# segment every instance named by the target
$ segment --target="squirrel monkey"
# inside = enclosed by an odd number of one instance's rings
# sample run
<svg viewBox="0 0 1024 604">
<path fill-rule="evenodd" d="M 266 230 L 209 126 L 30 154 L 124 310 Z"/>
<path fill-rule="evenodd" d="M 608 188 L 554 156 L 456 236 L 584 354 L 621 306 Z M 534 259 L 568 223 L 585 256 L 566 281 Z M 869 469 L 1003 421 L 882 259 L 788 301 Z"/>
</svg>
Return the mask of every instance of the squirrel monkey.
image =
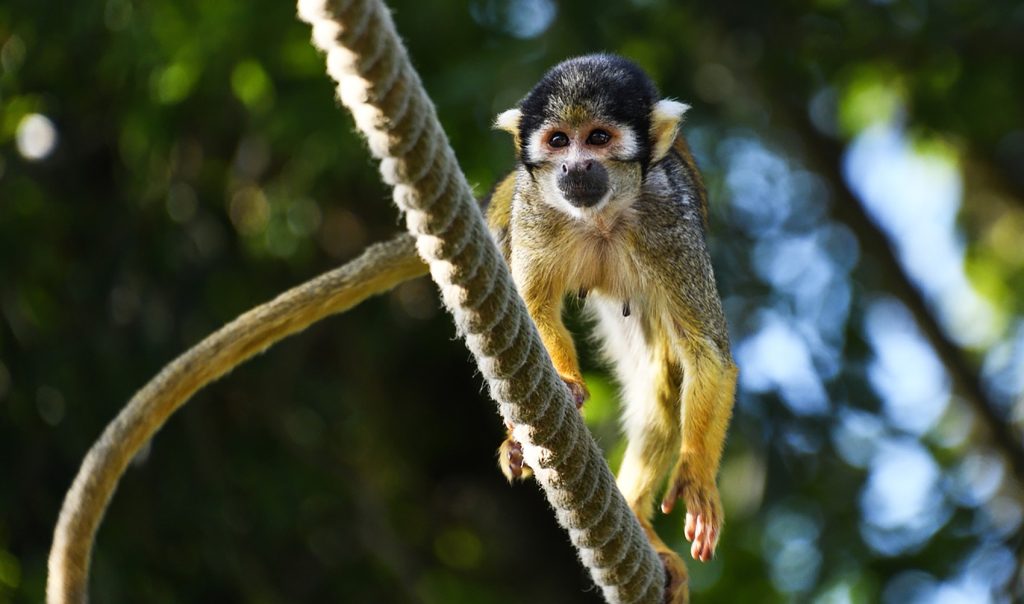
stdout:
<svg viewBox="0 0 1024 604">
<path fill-rule="evenodd" d="M 616 482 L 666 567 L 666 602 L 686 602 L 686 572 L 681 559 L 656 535 L 651 524 L 655 491 L 674 462 L 660 507 L 667 514 L 681 498 L 686 506 L 685 532 L 694 558 L 706 562 L 712 558 L 724 518 L 715 481 L 734 398 L 737 371 L 730 355 L 727 331 L 705 242 L 706 201 L 703 183 L 678 128 L 687 105 L 660 98 L 651 80 L 634 63 L 611 55 L 592 55 L 566 61 L 551 69 L 517 107 L 498 115 L 496 126 L 513 134 L 519 164 L 483 202 L 489 225 L 552 360 L 579 407 L 588 396 L 572 340 L 561 319 L 563 298 L 570 292 L 584 298 L 624 391 L 623 425 L 629 442 Z M 48 592 L 52 601 L 65 595 L 84 599 L 93 537 L 117 481 L 135 452 L 193 392 L 284 336 L 428 270 L 415 253 L 412 237 L 406 235 L 372 249 L 355 261 L 243 315 L 169 365 L 134 397 L 89 453 L 65 501 L 58 524 L 49 563 Z M 520 446 L 509 436 L 500 449 L 501 468 L 509 479 L 528 475 Z M 346 287 L 326 286 L 324 280 L 346 282 Z"/>
<path fill-rule="evenodd" d="M 616 482 L 667 567 L 668 601 L 686 601 L 686 572 L 681 560 L 654 532 L 651 521 L 655 493 L 673 462 L 668 487 L 659 507 L 668 514 L 680 498 L 686 505 L 685 533 L 693 558 L 706 562 L 712 558 L 724 518 L 715 480 L 733 404 L 737 370 L 730 353 L 728 334 L 705 242 L 706 203 L 704 186 L 679 127 L 688 105 L 661 98 L 649 77 L 631 61 L 613 55 L 590 55 L 566 61 L 552 68 L 516 107 L 498 115 L 495 126 L 512 134 L 518 161 L 516 169 L 497 185 L 485 203 L 488 224 L 509 265 L 518 290 L 538 328 L 547 351 L 579 407 L 588 396 L 571 336 L 561 320 L 563 298 L 569 293 L 585 298 L 585 308 L 596 319 L 597 331 L 622 386 L 622 422 L 629 443 Z M 530 475 L 511 432 L 499 451 L 501 469 L 509 480 Z"/>
</svg>

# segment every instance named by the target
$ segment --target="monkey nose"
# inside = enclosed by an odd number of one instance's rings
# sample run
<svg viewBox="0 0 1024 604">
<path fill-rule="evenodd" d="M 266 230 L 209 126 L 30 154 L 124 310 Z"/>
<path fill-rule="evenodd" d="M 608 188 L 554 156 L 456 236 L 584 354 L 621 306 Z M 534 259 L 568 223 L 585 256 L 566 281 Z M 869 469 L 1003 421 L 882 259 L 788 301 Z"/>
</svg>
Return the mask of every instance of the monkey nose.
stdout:
<svg viewBox="0 0 1024 604">
<path fill-rule="evenodd" d="M 609 189 L 609 177 L 607 172 L 599 161 L 585 160 L 571 165 L 567 162 L 562 165 L 562 174 L 558 174 L 557 185 L 566 200 L 572 205 L 578 207 L 592 207 L 602 200 Z"/>
<path fill-rule="evenodd" d="M 584 165 L 584 171 L 591 171 L 593 164 L 593 160 L 587 160 Z M 569 170 L 568 164 L 564 163 L 561 166 L 561 170 L 563 174 L 567 174 Z"/>
</svg>

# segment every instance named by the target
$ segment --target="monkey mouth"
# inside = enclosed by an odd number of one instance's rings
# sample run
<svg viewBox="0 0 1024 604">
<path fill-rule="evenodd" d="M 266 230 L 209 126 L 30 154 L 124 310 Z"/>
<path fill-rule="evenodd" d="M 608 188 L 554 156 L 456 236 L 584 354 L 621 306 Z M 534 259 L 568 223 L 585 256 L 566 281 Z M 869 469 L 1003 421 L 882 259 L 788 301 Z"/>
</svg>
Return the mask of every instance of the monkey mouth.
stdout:
<svg viewBox="0 0 1024 604">
<path fill-rule="evenodd" d="M 607 187 L 602 188 L 572 188 L 568 190 L 563 189 L 562 192 L 566 200 L 573 206 L 579 208 L 591 208 L 599 204 L 605 198 L 608 191 Z"/>
<path fill-rule="evenodd" d="M 585 204 L 578 201 L 570 200 L 567 196 L 563 196 L 564 202 L 562 206 L 563 210 L 577 220 L 588 222 L 599 216 L 611 211 L 614 195 L 611 190 L 606 190 L 604 194 L 602 195 L 589 198 Z"/>
</svg>

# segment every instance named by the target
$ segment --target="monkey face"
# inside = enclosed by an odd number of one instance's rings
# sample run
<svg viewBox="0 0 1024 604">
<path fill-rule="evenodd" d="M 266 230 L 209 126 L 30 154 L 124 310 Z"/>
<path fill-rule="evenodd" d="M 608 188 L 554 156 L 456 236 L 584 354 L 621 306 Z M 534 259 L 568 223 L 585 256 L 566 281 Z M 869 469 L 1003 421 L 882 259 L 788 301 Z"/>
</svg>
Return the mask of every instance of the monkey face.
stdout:
<svg viewBox="0 0 1024 604">
<path fill-rule="evenodd" d="M 577 218 L 583 218 L 630 202 L 639 192 L 641 171 L 639 162 L 633 159 L 636 154 L 637 140 L 635 133 L 628 127 L 606 121 L 588 120 L 580 122 L 564 120 L 554 120 L 543 125 L 525 143 L 528 147 L 530 156 L 536 160 L 530 170 L 545 200 L 555 207 Z"/>
<path fill-rule="evenodd" d="M 686 105 L 666 99 L 658 100 L 657 88 L 638 66 L 620 57 L 599 54 L 569 59 L 552 68 L 517 106 L 499 115 L 494 125 L 513 134 L 520 162 L 530 174 L 534 190 L 548 204 L 574 217 L 582 219 L 627 208 L 640 193 L 643 177 L 649 167 L 664 158 L 675 140 Z"/>
</svg>

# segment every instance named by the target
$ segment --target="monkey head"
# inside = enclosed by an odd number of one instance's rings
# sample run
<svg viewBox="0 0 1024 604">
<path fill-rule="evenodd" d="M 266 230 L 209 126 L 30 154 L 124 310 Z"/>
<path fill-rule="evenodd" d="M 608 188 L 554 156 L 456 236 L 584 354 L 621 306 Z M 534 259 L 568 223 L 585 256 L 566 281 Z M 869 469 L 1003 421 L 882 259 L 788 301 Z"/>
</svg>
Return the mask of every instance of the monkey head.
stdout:
<svg viewBox="0 0 1024 604">
<path fill-rule="evenodd" d="M 581 218 L 608 208 L 628 205 L 637 196 L 648 169 L 666 155 L 674 142 L 682 117 L 689 106 L 672 100 L 661 99 L 651 79 L 634 63 L 618 56 L 599 54 L 570 59 L 553 67 L 516 107 L 499 115 L 494 125 L 513 134 L 519 160 L 526 168 L 544 200 L 570 215 Z"/>
</svg>

